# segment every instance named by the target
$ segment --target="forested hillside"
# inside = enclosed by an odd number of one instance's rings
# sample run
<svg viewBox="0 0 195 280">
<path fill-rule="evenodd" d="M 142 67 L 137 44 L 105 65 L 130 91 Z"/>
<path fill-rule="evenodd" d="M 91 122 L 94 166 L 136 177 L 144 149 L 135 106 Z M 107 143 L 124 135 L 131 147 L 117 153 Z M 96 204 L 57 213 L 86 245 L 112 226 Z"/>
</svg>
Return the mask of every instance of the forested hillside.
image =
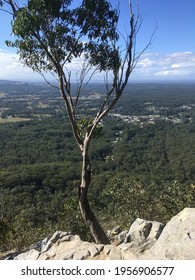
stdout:
<svg viewBox="0 0 195 280">
<path fill-rule="evenodd" d="M 118 105 L 102 124 L 100 133 L 93 140 L 93 144 L 90 152 L 93 175 L 90 196 L 93 206 L 106 230 L 120 224 L 125 230 L 136 217 L 158 220 L 164 222 L 168 221 L 170 217 L 185 207 L 195 207 L 195 85 L 179 84 L 132 84 L 128 89 Z M 24 246 L 58 229 L 80 234 L 83 239 L 91 239 L 77 209 L 77 187 L 79 183 L 80 166 L 81 160 L 71 132 L 62 102 L 56 90 L 44 85 L 38 85 L 2 82 L 0 88 L 0 251 Z M 101 94 L 104 89 L 104 85 L 94 84 L 86 93 L 82 101 L 80 113 L 82 119 L 87 108 L 92 116 L 97 105 L 101 100 Z"/>
</svg>

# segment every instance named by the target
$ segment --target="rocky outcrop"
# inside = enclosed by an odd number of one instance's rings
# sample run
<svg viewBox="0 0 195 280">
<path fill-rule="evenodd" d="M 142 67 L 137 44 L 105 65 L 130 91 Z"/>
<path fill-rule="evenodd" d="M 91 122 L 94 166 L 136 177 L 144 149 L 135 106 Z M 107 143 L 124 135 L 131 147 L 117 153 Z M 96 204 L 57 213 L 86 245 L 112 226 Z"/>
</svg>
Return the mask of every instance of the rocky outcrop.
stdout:
<svg viewBox="0 0 195 280">
<path fill-rule="evenodd" d="M 120 227 L 116 227 L 112 230 L 108 232 L 108 235 L 112 243 L 119 246 L 119 248 L 125 251 L 125 252 L 129 252 L 133 253 L 136 258 L 138 258 L 140 254 L 152 247 L 157 240 L 161 233 L 164 227 L 164 224 L 154 221 L 147 221 L 139 218 L 138 217 L 130 227 L 129 231 L 121 231 Z"/>
<path fill-rule="evenodd" d="M 110 260 L 156 259 L 195 259 L 195 208 L 185 208 L 184 210 L 170 220 L 164 228 L 164 224 L 154 221 L 148 221 L 141 219 L 136 219 L 128 231 L 121 231 L 120 227 L 117 227 L 107 233 L 112 243 L 111 245 L 96 244 L 82 241 L 78 235 L 73 235 L 69 232 L 56 231 L 51 238 L 47 238 L 33 245 L 25 251 L 16 253 L 16 252 L 3 257 L 3 259 L 26 260 Z"/>
<path fill-rule="evenodd" d="M 82 241 L 78 235 L 72 235 L 68 232 L 62 232 L 58 231 L 54 233 L 54 234 L 43 247 L 40 247 L 35 250 L 36 244 L 33 248 L 14 257 L 14 260 L 92 260 L 90 259 L 99 260 L 103 259 L 108 260 L 128 259 L 130 258 L 135 259 L 135 256 L 131 253 L 127 253 L 119 247 L 114 245 L 99 245 L 92 243 Z"/>
<path fill-rule="evenodd" d="M 131 226 L 125 240 L 125 243 L 129 242 L 133 242 L 139 245 L 145 242 L 152 240 L 156 241 L 160 235 L 164 227 L 164 224 L 154 221 L 147 221 L 139 218 L 135 220 L 135 221 Z"/>
<path fill-rule="evenodd" d="M 151 249 L 145 252 L 141 257 L 141 259 L 156 259 L 179 260 L 184 260 L 195 259 L 195 208 L 186 208 L 181 212 L 172 218 L 167 224 L 159 238 Z"/>
</svg>

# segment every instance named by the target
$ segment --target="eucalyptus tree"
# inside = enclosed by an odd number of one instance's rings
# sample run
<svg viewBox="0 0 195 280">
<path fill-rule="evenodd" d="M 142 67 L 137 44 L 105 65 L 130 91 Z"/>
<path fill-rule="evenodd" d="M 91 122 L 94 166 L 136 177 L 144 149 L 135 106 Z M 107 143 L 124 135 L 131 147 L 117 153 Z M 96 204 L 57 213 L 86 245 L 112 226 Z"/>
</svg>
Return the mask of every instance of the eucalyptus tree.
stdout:
<svg viewBox="0 0 195 280">
<path fill-rule="evenodd" d="M 120 15 L 119 9 L 113 8 L 110 2 L 106 0 L 100 0 L 96 1 L 92 0 L 75 1 L 67 0 L 28 0 L 21 6 L 18 1 L 10 0 L 0 1 L 2 11 L 9 12 L 12 16 L 12 31 L 15 38 L 14 42 L 7 41 L 7 45 L 13 47 L 17 48 L 20 59 L 24 64 L 40 74 L 46 79 L 45 74 L 48 72 L 55 76 L 58 82 L 58 88 L 63 98 L 74 136 L 80 150 L 82 158 L 82 164 L 81 179 L 78 188 L 78 199 L 81 212 L 85 222 L 89 227 L 96 243 L 102 243 L 106 244 L 110 242 L 92 210 L 88 198 L 88 193 L 91 183 L 91 166 L 89 154 L 89 149 L 92 138 L 100 122 L 115 105 L 123 93 L 128 83 L 129 78 L 141 55 L 151 43 L 152 36 L 144 49 L 138 53 L 136 51 L 136 38 L 141 25 L 141 19 L 138 13 L 134 14 L 131 1 L 128 1 L 129 5 L 129 26 L 125 35 L 117 28 Z M 85 127 L 85 131 L 81 130 L 80 121 L 78 111 L 78 106 L 85 87 L 91 80 L 93 75 L 98 72 L 104 76 L 105 88 L 104 97 L 93 118 L 90 118 Z M 78 78 L 78 85 L 75 92 L 71 88 L 72 81 L 71 72 L 68 67 L 75 61 L 75 59 L 79 60 L 82 66 Z"/>
</svg>

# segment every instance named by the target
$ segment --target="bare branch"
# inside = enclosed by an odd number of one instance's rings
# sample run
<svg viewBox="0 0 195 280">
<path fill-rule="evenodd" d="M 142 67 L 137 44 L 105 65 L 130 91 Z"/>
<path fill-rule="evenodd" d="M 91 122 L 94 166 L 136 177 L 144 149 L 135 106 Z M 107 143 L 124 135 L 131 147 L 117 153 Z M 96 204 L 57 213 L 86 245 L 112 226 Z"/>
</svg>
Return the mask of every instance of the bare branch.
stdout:
<svg viewBox="0 0 195 280">
<path fill-rule="evenodd" d="M 78 79 L 78 84 L 76 92 L 76 98 L 74 104 L 74 110 L 75 110 L 79 100 L 81 94 L 87 86 L 91 80 L 92 78 L 95 74 L 97 70 L 97 67 L 92 67 L 87 59 L 84 59 L 81 69 L 79 78 Z M 88 79 L 87 76 L 87 75 L 89 75 Z"/>
<path fill-rule="evenodd" d="M 13 12 L 6 10 L 2 8 L 0 8 L 0 11 L 2 11 L 13 16 Z"/>
<path fill-rule="evenodd" d="M 142 51 L 136 54 L 136 41 L 137 35 L 142 25 L 143 21 L 139 14 L 135 17 L 133 10 L 132 1 L 129 1 L 130 13 L 130 32 L 126 40 L 124 36 L 121 32 L 119 32 L 124 40 L 126 45 L 126 50 L 125 55 L 119 69 L 113 69 L 113 81 L 111 89 L 109 91 L 108 82 L 108 73 L 106 73 L 106 87 L 107 91 L 106 93 L 106 97 L 101 105 L 99 110 L 89 131 L 88 135 L 89 139 L 93 133 L 93 132 L 97 125 L 100 121 L 115 105 L 122 94 L 128 82 L 130 74 L 131 74 L 138 62 L 141 56 L 152 43 L 153 38 L 157 28 L 157 26 L 154 30 L 147 44 Z M 114 51 L 116 48 L 116 46 L 113 42 L 112 47 Z M 137 8 L 138 12 L 140 10 Z"/>
<path fill-rule="evenodd" d="M 41 75 L 46 83 L 50 86 L 57 89 L 58 90 L 59 90 L 59 86 L 57 86 L 48 81 L 48 80 L 42 72 L 37 70 L 34 70 L 34 72 L 36 72 Z M 54 77 L 56 78 L 55 75 Z M 56 80 L 58 81 L 57 78 Z"/>
<path fill-rule="evenodd" d="M 83 142 L 77 126 L 77 123 L 74 114 L 72 114 L 72 108 L 70 103 L 67 98 L 67 95 L 66 95 L 64 82 L 63 73 L 62 74 L 59 78 L 59 84 L 60 92 L 61 92 L 65 102 L 66 108 L 70 122 L 75 139 L 81 150 L 83 149 Z"/>
<path fill-rule="evenodd" d="M 13 16 L 16 15 L 16 14 L 18 10 L 18 5 L 14 2 L 16 1 L 8 0 L 4 0 L 4 1 L 8 6 L 11 10 L 12 11 L 3 10 L 5 11 L 11 15 Z"/>
</svg>

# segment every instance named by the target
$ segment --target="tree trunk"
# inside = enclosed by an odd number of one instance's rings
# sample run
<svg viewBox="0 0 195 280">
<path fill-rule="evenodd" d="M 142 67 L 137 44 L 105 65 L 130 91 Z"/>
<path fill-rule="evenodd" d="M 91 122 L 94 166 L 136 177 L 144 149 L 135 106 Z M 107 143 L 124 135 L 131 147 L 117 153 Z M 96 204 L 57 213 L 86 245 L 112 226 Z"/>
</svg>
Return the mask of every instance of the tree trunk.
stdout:
<svg viewBox="0 0 195 280">
<path fill-rule="evenodd" d="M 110 242 L 104 231 L 98 221 L 95 215 L 92 211 L 89 203 L 87 195 L 91 180 L 91 168 L 89 158 L 86 149 L 83 152 L 83 160 L 82 173 L 81 182 L 79 188 L 78 197 L 79 195 L 79 204 L 82 216 L 85 222 L 89 227 L 92 234 L 95 240 L 96 244 L 110 244 Z"/>
</svg>

